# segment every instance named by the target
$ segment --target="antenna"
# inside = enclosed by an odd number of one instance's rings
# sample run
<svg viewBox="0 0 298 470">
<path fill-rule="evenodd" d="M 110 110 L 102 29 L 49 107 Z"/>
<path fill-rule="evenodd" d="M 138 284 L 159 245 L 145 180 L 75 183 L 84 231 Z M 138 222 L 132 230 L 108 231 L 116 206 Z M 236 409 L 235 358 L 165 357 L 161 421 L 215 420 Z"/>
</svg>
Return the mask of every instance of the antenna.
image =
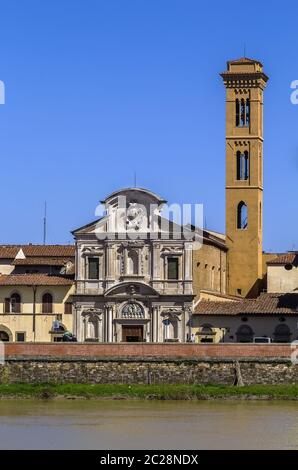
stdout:
<svg viewBox="0 0 298 470">
<path fill-rule="evenodd" d="M 244 57 L 246 57 L 246 43 L 244 43 Z"/>
<path fill-rule="evenodd" d="M 45 246 L 46 242 L 46 238 L 47 222 L 47 203 L 45 200 L 44 207 L 44 211 L 43 228 L 43 243 Z"/>
<path fill-rule="evenodd" d="M 135 170 L 134 175 L 134 186 L 136 189 L 137 185 L 137 175 Z"/>
</svg>

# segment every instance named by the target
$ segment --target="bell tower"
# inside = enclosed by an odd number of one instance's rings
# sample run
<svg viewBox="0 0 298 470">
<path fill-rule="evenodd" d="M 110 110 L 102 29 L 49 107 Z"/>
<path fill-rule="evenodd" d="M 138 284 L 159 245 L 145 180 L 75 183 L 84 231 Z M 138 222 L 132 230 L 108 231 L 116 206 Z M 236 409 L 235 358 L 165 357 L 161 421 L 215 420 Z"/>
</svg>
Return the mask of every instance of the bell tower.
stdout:
<svg viewBox="0 0 298 470">
<path fill-rule="evenodd" d="M 226 90 L 226 241 L 228 249 L 228 267 L 227 289 L 230 294 L 246 297 L 254 297 L 258 295 L 263 275 L 262 260 L 263 166 L 263 93 L 268 77 L 264 74 L 262 63 L 245 57 L 234 61 L 227 61 L 227 71 L 221 73 Z"/>
</svg>

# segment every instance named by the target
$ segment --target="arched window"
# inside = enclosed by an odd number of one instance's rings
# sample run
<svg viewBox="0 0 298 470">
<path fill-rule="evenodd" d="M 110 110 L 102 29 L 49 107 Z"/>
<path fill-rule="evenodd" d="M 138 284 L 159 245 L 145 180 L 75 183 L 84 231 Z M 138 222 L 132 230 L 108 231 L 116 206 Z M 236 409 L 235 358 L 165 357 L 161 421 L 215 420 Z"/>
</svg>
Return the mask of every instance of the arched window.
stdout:
<svg viewBox="0 0 298 470">
<path fill-rule="evenodd" d="M 243 99 L 241 99 L 240 106 L 240 127 L 246 126 L 245 125 L 245 113 L 246 109 L 245 104 L 245 100 Z"/>
<path fill-rule="evenodd" d="M 137 275 L 138 273 L 138 255 L 136 251 L 133 250 L 129 252 L 127 258 L 127 274 L 133 275 Z"/>
<path fill-rule="evenodd" d="M 250 326 L 246 325 L 241 325 L 236 332 L 237 342 L 246 343 L 252 342 L 253 340 L 254 333 Z"/>
<path fill-rule="evenodd" d="M 10 312 L 13 313 L 20 313 L 21 311 L 21 296 L 17 293 L 15 293 L 11 295 L 10 300 Z"/>
<path fill-rule="evenodd" d="M 235 105 L 236 107 L 236 126 L 238 127 L 240 123 L 240 108 L 239 99 L 236 99 Z"/>
<path fill-rule="evenodd" d="M 245 125 L 248 126 L 250 125 L 250 100 L 248 99 L 246 99 L 246 103 L 245 118 Z"/>
<path fill-rule="evenodd" d="M 0 325 L 0 341 L 7 342 L 12 341 L 13 339 L 11 331 L 5 326 L 4 325 Z"/>
<path fill-rule="evenodd" d="M 249 176 L 249 158 L 248 151 L 244 151 L 246 152 L 242 153 L 239 151 L 237 151 L 237 180 L 248 180 Z"/>
<path fill-rule="evenodd" d="M 242 201 L 238 204 L 237 211 L 237 228 L 243 230 L 247 228 L 248 222 L 248 216 L 247 205 Z"/>
<path fill-rule="evenodd" d="M 242 127 L 249 126 L 250 124 L 250 102 L 249 98 L 246 99 L 242 98 L 241 100 L 237 99 L 236 98 L 235 105 L 236 125 L 236 127 Z"/>
<path fill-rule="evenodd" d="M 277 342 L 286 342 L 284 343 L 290 342 L 291 338 L 291 333 L 290 328 L 285 324 L 283 323 L 276 326 L 274 333 L 274 341 Z"/>
<path fill-rule="evenodd" d="M 51 294 L 49 293 L 45 293 L 42 298 L 42 312 L 46 314 L 54 313 L 53 312 L 53 299 Z"/>
</svg>

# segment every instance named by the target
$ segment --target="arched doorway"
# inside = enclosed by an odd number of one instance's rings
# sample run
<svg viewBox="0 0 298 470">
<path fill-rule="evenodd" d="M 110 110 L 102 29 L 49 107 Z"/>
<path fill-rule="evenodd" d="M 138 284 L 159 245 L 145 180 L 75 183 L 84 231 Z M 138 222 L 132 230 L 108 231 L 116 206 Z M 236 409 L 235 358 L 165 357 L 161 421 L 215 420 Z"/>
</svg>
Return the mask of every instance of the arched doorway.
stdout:
<svg viewBox="0 0 298 470">
<path fill-rule="evenodd" d="M 127 302 L 123 307 L 121 311 L 121 315 L 122 319 L 127 320 L 122 326 L 122 342 L 144 342 L 144 328 L 143 321 L 145 318 L 145 313 L 143 307 L 139 303 L 135 302 Z M 141 320 L 139 324 L 138 320 Z"/>
<path fill-rule="evenodd" d="M 237 338 L 237 342 L 245 343 L 249 343 L 254 341 L 253 340 L 254 333 L 251 327 L 247 325 L 241 325 L 238 329 L 236 335 Z"/>
<path fill-rule="evenodd" d="M 276 326 L 274 333 L 274 341 L 276 342 L 283 343 L 287 343 L 291 341 L 291 332 L 289 327 L 285 324 L 280 324 Z"/>
</svg>

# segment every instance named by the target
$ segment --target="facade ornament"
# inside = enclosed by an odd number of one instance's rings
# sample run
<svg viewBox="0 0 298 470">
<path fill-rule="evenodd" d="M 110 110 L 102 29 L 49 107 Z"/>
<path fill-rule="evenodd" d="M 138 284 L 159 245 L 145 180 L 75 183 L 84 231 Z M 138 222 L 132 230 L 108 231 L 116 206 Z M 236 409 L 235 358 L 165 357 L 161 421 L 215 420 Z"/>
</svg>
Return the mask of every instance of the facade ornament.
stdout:
<svg viewBox="0 0 298 470">
<path fill-rule="evenodd" d="M 145 318 L 144 311 L 143 309 L 138 303 L 134 302 L 130 302 L 126 304 L 125 304 L 122 310 L 121 314 L 122 318 L 133 319 L 141 319 Z"/>
<path fill-rule="evenodd" d="M 142 207 L 142 206 L 137 203 L 132 203 L 132 201 L 129 205 L 127 209 L 126 218 L 126 228 L 127 230 L 138 231 L 141 229 L 144 223 L 145 215 L 144 211 Z"/>
</svg>

